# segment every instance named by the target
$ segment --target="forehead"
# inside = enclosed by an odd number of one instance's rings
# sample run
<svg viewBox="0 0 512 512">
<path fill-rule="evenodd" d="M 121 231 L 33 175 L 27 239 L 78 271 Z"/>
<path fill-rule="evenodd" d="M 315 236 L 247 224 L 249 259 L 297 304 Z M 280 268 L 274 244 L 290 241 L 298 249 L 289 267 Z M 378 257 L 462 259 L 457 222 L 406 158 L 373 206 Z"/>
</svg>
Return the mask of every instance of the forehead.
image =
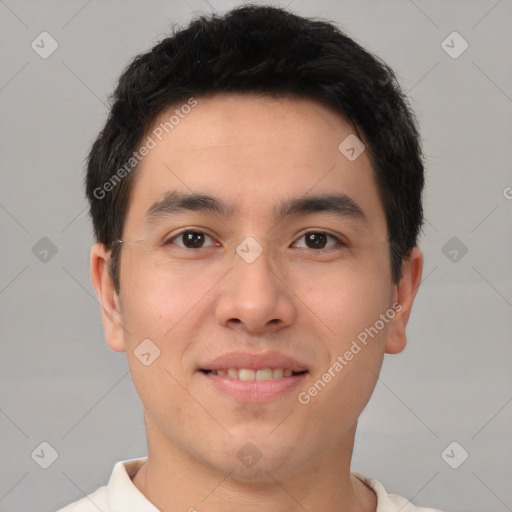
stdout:
<svg viewBox="0 0 512 512">
<path fill-rule="evenodd" d="M 148 132 L 152 148 L 139 164 L 131 195 L 128 220 L 143 219 L 154 203 L 160 201 L 171 191 L 200 194 L 221 198 L 230 208 L 232 213 L 246 215 L 250 212 L 252 218 L 263 218 L 265 212 L 273 216 L 285 200 L 311 195 L 342 193 L 353 199 L 370 219 L 383 215 L 369 157 L 364 151 L 352 162 L 340 150 L 340 146 L 347 137 L 355 137 L 355 128 L 339 114 L 315 101 L 301 98 L 274 98 L 252 95 L 233 95 L 221 94 L 208 99 L 197 98 L 192 108 L 182 108 L 191 102 L 175 105 L 161 114 Z"/>
<path fill-rule="evenodd" d="M 174 161 L 191 158 L 200 159 L 202 153 L 228 153 L 231 147 L 242 159 L 248 155 L 254 159 L 270 157 L 269 153 L 273 152 L 276 159 L 286 152 L 296 154 L 294 161 L 310 163 L 311 158 L 318 159 L 318 149 L 332 149 L 332 144 L 343 134 L 355 133 L 354 127 L 339 114 L 319 103 L 309 99 L 294 97 L 270 97 L 251 94 L 228 94 L 222 93 L 209 98 L 197 98 L 195 106 L 185 115 L 178 116 L 173 114 L 180 112 L 186 106 L 185 102 L 176 105 L 165 111 L 159 116 L 150 130 L 151 135 L 156 133 L 161 150 L 165 151 L 165 147 L 174 148 L 178 146 L 183 150 L 175 155 Z M 256 154 L 255 150 L 264 151 L 264 154 Z"/>
</svg>

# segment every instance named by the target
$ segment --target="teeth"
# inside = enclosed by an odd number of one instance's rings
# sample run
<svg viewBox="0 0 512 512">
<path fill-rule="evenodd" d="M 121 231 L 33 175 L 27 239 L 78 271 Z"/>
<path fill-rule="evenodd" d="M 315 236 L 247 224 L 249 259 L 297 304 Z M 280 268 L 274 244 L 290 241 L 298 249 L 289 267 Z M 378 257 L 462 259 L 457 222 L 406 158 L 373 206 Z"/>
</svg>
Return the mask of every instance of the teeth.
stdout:
<svg viewBox="0 0 512 512">
<path fill-rule="evenodd" d="M 256 377 L 256 371 L 251 369 L 240 369 L 238 373 L 239 373 L 239 377 L 238 375 L 239 380 L 248 381 L 254 381 Z"/>
<path fill-rule="evenodd" d="M 272 376 L 272 377 L 277 379 L 278 378 L 282 378 L 284 374 L 284 370 L 282 369 L 273 369 Z"/>
<path fill-rule="evenodd" d="M 249 381 L 260 380 L 258 381 L 277 379 L 281 379 L 284 377 L 290 377 L 293 375 L 293 371 L 285 368 L 262 368 L 258 370 L 253 370 L 249 368 L 229 368 L 226 370 L 211 370 L 212 373 L 221 377 L 225 377 L 226 375 L 232 379 Z"/>
<path fill-rule="evenodd" d="M 270 380 L 273 378 L 273 374 L 271 369 L 258 369 L 255 376 L 256 380 L 261 381 Z"/>
<path fill-rule="evenodd" d="M 268 368 L 258 369 L 259 370 L 240 368 L 242 369 L 230 368 L 226 369 L 212 370 L 211 373 L 220 376 L 227 376 L 235 380 L 252 381 L 266 381 L 274 379 L 279 379 L 285 377 L 291 377 L 294 372 L 289 369 L 278 368 L 272 369 Z"/>
<path fill-rule="evenodd" d="M 228 375 L 230 378 L 237 379 L 239 378 L 239 373 L 237 369 L 235 369 L 231 368 L 227 370 Z"/>
</svg>

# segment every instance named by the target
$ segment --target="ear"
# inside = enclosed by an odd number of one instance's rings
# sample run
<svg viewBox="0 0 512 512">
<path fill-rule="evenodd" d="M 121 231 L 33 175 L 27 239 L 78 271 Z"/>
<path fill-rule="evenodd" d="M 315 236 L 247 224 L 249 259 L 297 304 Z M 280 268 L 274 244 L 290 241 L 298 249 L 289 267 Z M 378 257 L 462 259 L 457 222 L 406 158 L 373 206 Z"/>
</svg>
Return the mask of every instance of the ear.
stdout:
<svg viewBox="0 0 512 512">
<path fill-rule="evenodd" d="M 103 244 L 97 243 L 91 248 L 90 266 L 91 278 L 102 308 L 102 317 L 107 344 L 112 350 L 120 352 L 125 351 L 124 330 L 121 321 L 120 301 L 109 272 L 109 262 L 110 254 Z"/>
<path fill-rule="evenodd" d="M 403 272 L 402 277 L 396 287 L 394 294 L 394 303 L 400 304 L 401 308 L 396 307 L 396 315 L 390 322 L 385 352 L 391 354 L 395 354 L 400 352 L 406 347 L 406 326 L 410 316 L 414 300 L 420 284 L 423 270 L 423 255 L 419 247 L 414 247 L 409 256 L 403 263 Z"/>
</svg>

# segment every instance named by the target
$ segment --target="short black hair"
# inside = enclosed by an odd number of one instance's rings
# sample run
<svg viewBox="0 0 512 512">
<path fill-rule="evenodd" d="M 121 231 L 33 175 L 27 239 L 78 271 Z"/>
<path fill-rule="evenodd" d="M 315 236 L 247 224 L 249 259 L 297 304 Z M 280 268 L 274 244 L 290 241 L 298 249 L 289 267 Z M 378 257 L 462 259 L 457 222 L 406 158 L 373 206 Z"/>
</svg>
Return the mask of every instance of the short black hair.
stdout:
<svg viewBox="0 0 512 512">
<path fill-rule="evenodd" d="M 214 14 L 197 16 L 186 28 L 177 30 L 147 52 L 135 57 L 122 73 L 112 98 L 109 116 L 103 129 L 92 146 L 88 159 L 86 187 L 96 240 L 111 250 L 110 270 L 115 286 L 119 292 L 119 269 L 120 245 L 115 242 L 121 238 L 137 162 L 133 158 L 156 118 L 171 106 L 202 97 L 209 98 L 219 93 L 254 93 L 278 97 L 300 97 L 314 100 L 337 112 L 354 125 L 369 154 L 387 220 L 392 279 L 395 284 L 401 279 L 403 261 L 415 246 L 423 221 L 422 197 L 424 173 L 420 139 L 414 114 L 392 70 L 379 58 L 368 52 L 331 22 L 298 16 L 282 8 L 249 4 L 234 9 L 221 16 Z"/>
</svg>

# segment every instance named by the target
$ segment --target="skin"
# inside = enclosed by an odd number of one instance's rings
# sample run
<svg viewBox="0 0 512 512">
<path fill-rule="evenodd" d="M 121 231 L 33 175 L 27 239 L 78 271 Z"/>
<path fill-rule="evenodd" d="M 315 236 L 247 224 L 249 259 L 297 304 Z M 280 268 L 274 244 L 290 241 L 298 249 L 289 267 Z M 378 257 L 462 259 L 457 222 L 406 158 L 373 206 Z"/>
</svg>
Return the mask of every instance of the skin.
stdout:
<svg viewBox="0 0 512 512">
<path fill-rule="evenodd" d="M 133 187 L 123 233 L 124 241 L 146 240 L 122 247 L 120 271 L 120 292 L 117 296 L 108 271 L 109 254 L 101 244 L 94 245 L 91 255 L 92 280 L 102 305 L 107 344 L 113 351 L 126 351 L 134 384 L 143 404 L 148 444 L 148 459 L 132 480 L 138 489 L 160 510 L 237 511 L 375 511 L 375 493 L 349 473 L 357 421 L 374 389 L 384 356 L 402 351 L 406 343 L 406 326 L 421 278 L 424 257 L 417 247 L 405 262 L 401 282 L 392 284 L 385 215 L 366 150 L 352 163 L 337 148 L 355 129 L 338 114 L 312 100 L 223 94 L 203 100 L 142 160 Z M 306 362 L 309 371 L 299 389 L 265 402 L 240 401 L 213 388 L 198 369 L 199 363 L 233 350 L 257 352 L 274 349 Z M 235 209 L 229 218 L 202 212 L 190 212 L 162 219 L 150 228 L 143 221 L 148 208 L 170 190 L 205 193 L 223 199 Z M 363 209 L 367 223 L 322 212 L 276 220 L 272 209 L 287 198 L 334 192 L 346 193 Z M 308 405 L 299 404 L 296 393 L 307 389 L 349 348 L 353 340 L 398 301 L 403 308 Z M 187 256 L 176 246 L 162 248 L 157 244 L 180 229 L 191 226 L 212 236 L 204 244 L 221 243 Z M 322 254 L 306 245 L 303 235 L 308 231 L 334 233 L 349 245 L 338 247 L 333 240 Z M 251 265 L 233 251 L 248 233 L 260 243 L 264 251 Z M 160 350 L 160 356 L 147 367 L 133 355 L 140 342 L 148 337 Z M 254 443 L 263 457 L 249 469 L 236 456 L 247 442 Z M 175 106 L 154 124 L 170 117 Z"/>
</svg>

